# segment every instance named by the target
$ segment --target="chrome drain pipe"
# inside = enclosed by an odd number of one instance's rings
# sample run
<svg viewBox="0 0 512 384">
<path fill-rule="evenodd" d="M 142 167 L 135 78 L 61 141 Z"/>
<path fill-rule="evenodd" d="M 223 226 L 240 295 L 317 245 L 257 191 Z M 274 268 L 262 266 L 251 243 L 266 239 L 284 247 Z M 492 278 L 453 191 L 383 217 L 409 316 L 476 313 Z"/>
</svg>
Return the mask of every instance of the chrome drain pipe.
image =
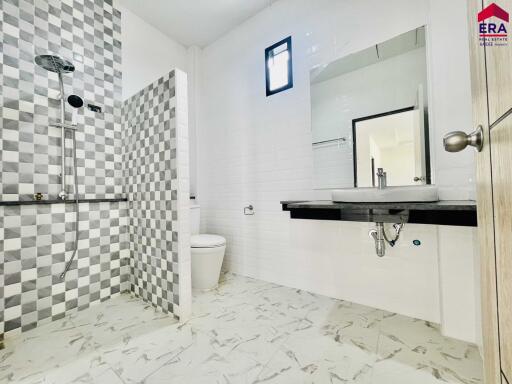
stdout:
<svg viewBox="0 0 512 384">
<path fill-rule="evenodd" d="M 370 230 L 369 235 L 370 237 L 374 239 L 375 243 L 375 250 L 378 257 L 383 257 L 385 254 L 385 241 L 384 226 L 383 222 L 377 222 L 376 225 L 376 229 L 374 229 Z"/>
<path fill-rule="evenodd" d="M 387 242 L 392 248 L 398 242 L 400 234 L 405 225 L 404 222 L 394 224 L 393 227 L 395 231 L 395 235 L 394 239 L 389 240 L 386 234 L 383 222 L 376 222 L 376 228 L 369 231 L 369 236 L 374 239 L 375 243 L 375 250 L 378 257 L 382 257 L 385 256 L 385 247 Z"/>
</svg>

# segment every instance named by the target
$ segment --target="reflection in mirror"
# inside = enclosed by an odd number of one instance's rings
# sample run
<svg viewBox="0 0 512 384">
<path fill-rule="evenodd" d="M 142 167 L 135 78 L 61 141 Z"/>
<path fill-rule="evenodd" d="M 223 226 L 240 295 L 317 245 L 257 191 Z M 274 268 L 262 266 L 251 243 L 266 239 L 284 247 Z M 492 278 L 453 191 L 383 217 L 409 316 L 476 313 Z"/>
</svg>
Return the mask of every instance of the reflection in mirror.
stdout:
<svg viewBox="0 0 512 384">
<path fill-rule="evenodd" d="M 360 187 L 371 187 L 376 185 L 376 171 L 382 167 L 387 174 L 387 186 L 429 184 L 431 179 L 428 137 L 427 70 L 426 65 L 425 28 L 421 27 L 369 48 L 342 58 L 311 72 L 311 107 L 315 188 L 322 189 Z"/>
<path fill-rule="evenodd" d="M 376 187 L 375 176 L 378 168 L 383 168 L 387 175 L 387 185 L 393 186 L 410 185 L 425 181 L 426 176 L 416 176 L 426 174 L 426 167 L 423 146 L 423 138 L 421 134 L 423 130 L 420 117 L 420 109 L 410 107 L 399 110 L 353 120 L 353 143 L 355 187 Z"/>
</svg>

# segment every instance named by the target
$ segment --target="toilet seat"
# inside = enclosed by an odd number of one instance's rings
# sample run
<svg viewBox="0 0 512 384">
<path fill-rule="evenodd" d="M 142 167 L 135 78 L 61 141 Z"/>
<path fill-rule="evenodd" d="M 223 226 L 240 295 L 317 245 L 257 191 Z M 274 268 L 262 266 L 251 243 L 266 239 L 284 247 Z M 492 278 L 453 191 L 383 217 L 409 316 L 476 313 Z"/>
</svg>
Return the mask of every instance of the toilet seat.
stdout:
<svg viewBox="0 0 512 384">
<path fill-rule="evenodd" d="M 225 246 L 226 242 L 225 238 L 221 236 L 208 234 L 200 234 L 198 235 L 192 235 L 190 241 L 191 239 L 191 248 L 212 248 Z"/>
</svg>

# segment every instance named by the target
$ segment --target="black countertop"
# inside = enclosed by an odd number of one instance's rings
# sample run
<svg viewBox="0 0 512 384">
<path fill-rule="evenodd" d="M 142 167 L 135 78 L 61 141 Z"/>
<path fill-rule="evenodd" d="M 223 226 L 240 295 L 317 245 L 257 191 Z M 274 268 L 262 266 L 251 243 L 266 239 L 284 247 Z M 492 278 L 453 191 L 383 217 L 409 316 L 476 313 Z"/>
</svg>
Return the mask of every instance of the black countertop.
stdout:
<svg viewBox="0 0 512 384">
<path fill-rule="evenodd" d="M 465 201 L 451 201 L 425 202 L 407 202 L 385 203 L 373 203 L 369 202 L 353 203 L 335 202 L 327 200 L 318 200 L 316 201 L 281 201 L 281 204 L 293 208 L 307 208 L 330 209 L 376 209 L 399 210 L 434 210 L 455 210 L 476 211 L 476 202 L 471 200 Z"/>
<path fill-rule="evenodd" d="M 284 211 L 289 211 L 291 219 L 331 220 L 365 222 L 385 222 L 389 223 L 402 222 L 422 224 L 465 226 L 477 226 L 477 207 L 475 201 L 455 201 L 421 202 L 377 203 L 364 202 L 360 203 L 341 203 L 324 200 L 317 201 L 280 201 Z"/>
</svg>

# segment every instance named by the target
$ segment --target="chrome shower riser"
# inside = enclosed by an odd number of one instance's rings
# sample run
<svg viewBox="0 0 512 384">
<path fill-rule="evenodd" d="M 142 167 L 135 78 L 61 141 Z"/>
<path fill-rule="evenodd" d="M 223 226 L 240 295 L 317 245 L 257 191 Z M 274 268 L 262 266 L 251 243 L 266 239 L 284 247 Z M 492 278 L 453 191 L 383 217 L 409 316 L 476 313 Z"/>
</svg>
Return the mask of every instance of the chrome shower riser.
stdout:
<svg viewBox="0 0 512 384">
<path fill-rule="evenodd" d="M 62 200 L 66 200 L 67 194 L 65 184 L 65 123 L 65 98 L 63 80 L 61 72 L 57 72 L 58 76 L 61 96 L 60 101 L 61 106 L 60 111 L 61 133 L 61 190 L 58 196 Z"/>
<path fill-rule="evenodd" d="M 75 132 L 76 128 L 72 125 L 66 124 L 65 117 L 65 110 L 66 100 L 64 90 L 63 73 L 72 73 L 75 69 L 74 65 L 70 62 L 58 56 L 50 55 L 38 55 L 35 59 L 36 64 L 45 69 L 52 72 L 57 73 L 58 77 L 60 93 L 60 123 L 52 126 L 61 128 L 61 190 L 58 195 L 59 199 L 66 200 L 68 196 L 66 189 L 65 154 L 65 137 L 66 129 L 72 130 L 73 148 L 74 187 L 74 195 L 76 215 L 75 228 L 75 235 L 74 248 L 72 256 L 66 264 L 64 271 L 60 274 L 60 279 L 63 280 L 73 261 L 76 255 L 78 247 L 79 229 L 79 211 L 78 188 L 77 163 L 76 152 L 76 136 Z M 78 108 L 83 105 L 83 101 L 76 95 L 70 102 L 71 106 Z"/>
</svg>

